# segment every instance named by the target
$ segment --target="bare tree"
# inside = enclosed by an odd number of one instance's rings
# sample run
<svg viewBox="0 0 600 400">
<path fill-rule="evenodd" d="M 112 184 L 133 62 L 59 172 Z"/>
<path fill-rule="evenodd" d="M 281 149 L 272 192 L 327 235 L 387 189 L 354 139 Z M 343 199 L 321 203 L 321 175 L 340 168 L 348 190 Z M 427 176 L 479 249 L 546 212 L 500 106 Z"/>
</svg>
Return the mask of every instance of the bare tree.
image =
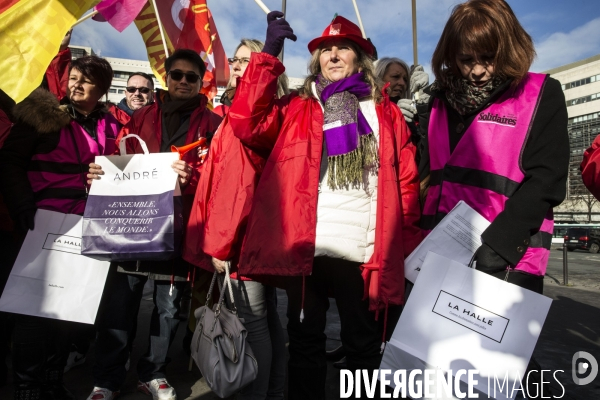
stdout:
<svg viewBox="0 0 600 400">
<path fill-rule="evenodd" d="M 587 222 L 590 223 L 592 222 L 592 214 L 594 206 L 598 203 L 598 199 L 596 199 L 590 191 L 584 185 L 580 175 L 575 176 L 571 176 L 570 179 L 575 184 L 571 186 L 570 195 L 571 204 L 573 205 L 573 208 L 578 208 L 580 206 L 585 209 L 587 216 Z"/>
</svg>

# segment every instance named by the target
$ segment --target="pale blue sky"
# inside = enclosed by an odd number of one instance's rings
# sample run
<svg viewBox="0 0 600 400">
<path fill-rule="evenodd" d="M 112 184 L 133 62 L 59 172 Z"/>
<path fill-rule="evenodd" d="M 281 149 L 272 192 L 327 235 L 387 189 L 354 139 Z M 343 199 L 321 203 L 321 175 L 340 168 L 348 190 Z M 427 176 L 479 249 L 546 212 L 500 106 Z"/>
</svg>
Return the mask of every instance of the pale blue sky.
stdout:
<svg viewBox="0 0 600 400">
<path fill-rule="evenodd" d="M 600 53 L 600 0 L 509 0 L 508 2 L 525 28 L 534 39 L 538 56 L 531 70 L 542 71 L 586 58 Z M 336 12 L 357 23 L 357 19 L 351 0 L 287 0 L 287 18 L 298 37 L 297 43 L 286 41 L 284 62 L 289 76 L 300 77 L 305 75 L 308 58 L 307 43 L 313 38 L 320 35 Z M 377 47 L 380 56 L 395 56 L 405 59 L 409 65 L 413 62 L 412 49 L 411 0 L 357 0 L 358 5 L 367 35 Z M 212 12 L 226 52 L 229 57 L 242 37 L 265 40 L 266 16 L 253 0 L 208 0 L 208 5 Z M 107 24 L 89 20 L 76 27 L 71 44 L 90 46 L 103 56 L 146 60 L 146 52 L 140 35 L 133 24 L 120 34 Z M 431 55 L 453 6 L 462 1 L 456 0 L 417 0 L 419 62 L 429 70 Z M 281 0 L 262 0 L 272 10 L 281 9 Z"/>
</svg>

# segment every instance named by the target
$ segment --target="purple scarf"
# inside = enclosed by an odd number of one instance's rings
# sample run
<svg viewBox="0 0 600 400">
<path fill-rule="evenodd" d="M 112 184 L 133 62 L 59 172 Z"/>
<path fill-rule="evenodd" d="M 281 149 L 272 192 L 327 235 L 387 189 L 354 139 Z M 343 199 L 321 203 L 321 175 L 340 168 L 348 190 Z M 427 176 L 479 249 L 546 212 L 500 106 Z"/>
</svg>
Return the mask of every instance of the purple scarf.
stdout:
<svg viewBox="0 0 600 400">
<path fill-rule="evenodd" d="M 364 80 L 364 73 L 358 73 L 335 82 L 330 82 L 320 74 L 316 80 L 316 91 L 324 105 L 324 136 L 328 158 L 328 184 L 332 189 L 354 187 L 359 187 L 362 181 L 364 166 L 371 164 L 377 159 L 377 146 L 372 130 L 360 109 L 359 100 L 371 95 L 371 88 Z"/>
<path fill-rule="evenodd" d="M 328 156 L 336 156 L 353 152 L 359 145 L 359 136 L 371 134 L 372 130 L 359 107 L 359 98 L 367 97 L 372 93 L 369 85 L 365 82 L 363 73 L 358 73 L 335 82 L 330 82 L 321 75 L 316 79 L 317 91 L 324 105 L 324 132 Z"/>
</svg>

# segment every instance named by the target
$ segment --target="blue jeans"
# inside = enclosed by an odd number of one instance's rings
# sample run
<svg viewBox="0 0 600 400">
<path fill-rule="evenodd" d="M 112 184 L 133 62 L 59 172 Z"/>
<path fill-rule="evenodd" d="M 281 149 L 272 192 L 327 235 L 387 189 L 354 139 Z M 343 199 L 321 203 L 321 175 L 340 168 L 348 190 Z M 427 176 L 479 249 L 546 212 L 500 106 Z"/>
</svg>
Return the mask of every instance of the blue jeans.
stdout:
<svg viewBox="0 0 600 400">
<path fill-rule="evenodd" d="M 240 391 L 237 400 L 266 400 L 283 399 L 286 364 L 286 354 L 284 333 L 277 311 L 277 300 L 275 288 L 264 285 L 258 282 L 237 280 L 231 279 L 235 304 L 237 308 L 238 316 L 243 319 L 243 323 L 248 333 L 247 340 L 257 360 L 258 368 L 258 374 L 256 379 Z M 228 292 L 225 297 L 229 300 Z"/>
<path fill-rule="evenodd" d="M 106 388 L 113 391 L 119 390 L 126 377 L 125 365 L 129 357 L 130 345 L 130 335 L 134 334 L 136 321 L 144 286 L 148 278 L 146 276 L 121 273 L 111 267 L 107 280 L 96 323 L 98 331 L 93 372 L 94 378 L 94 386 Z M 147 351 L 138 362 L 137 369 L 139 380 L 143 382 L 165 377 L 166 368 L 169 361 L 167 357 L 168 350 L 175 336 L 179 323 L 178 315 L 180 307 L 180 301 L 187 282 L 175 282 L 171 296 L 170 292 L 170 281 L 154 281 L 154 307 L 151 318 Z"/>
</svg>

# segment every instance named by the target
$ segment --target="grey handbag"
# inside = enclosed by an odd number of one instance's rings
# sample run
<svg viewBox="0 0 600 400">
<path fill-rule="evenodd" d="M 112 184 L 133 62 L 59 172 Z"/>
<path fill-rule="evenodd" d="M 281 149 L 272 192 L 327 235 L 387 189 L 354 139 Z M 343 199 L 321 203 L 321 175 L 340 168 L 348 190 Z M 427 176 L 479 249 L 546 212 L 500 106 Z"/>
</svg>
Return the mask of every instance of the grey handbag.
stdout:
<svg viewBox="0 0 600 400">
<path fill-rule="evenodd" d="M 208 293 L 206 305 L 195 310 L 195 315 L 197 322 L 191 345 L 192 357 L 212 391 L 222 398 L 228 397 L 255 379 L 258 371 L 257 361 L 246 339 L 247 331 L 238 317 L 234 302 L 229 273 L 228 263 L 226 263 L 225 281 L 222 287 L 218 303 L 211 309 L 209 303 L 217 276 L 217 272 L 214 273 Z M 224 305 L 224 295 L 228 288 L 231 302 L 231 310 Z"/>
</svg>

